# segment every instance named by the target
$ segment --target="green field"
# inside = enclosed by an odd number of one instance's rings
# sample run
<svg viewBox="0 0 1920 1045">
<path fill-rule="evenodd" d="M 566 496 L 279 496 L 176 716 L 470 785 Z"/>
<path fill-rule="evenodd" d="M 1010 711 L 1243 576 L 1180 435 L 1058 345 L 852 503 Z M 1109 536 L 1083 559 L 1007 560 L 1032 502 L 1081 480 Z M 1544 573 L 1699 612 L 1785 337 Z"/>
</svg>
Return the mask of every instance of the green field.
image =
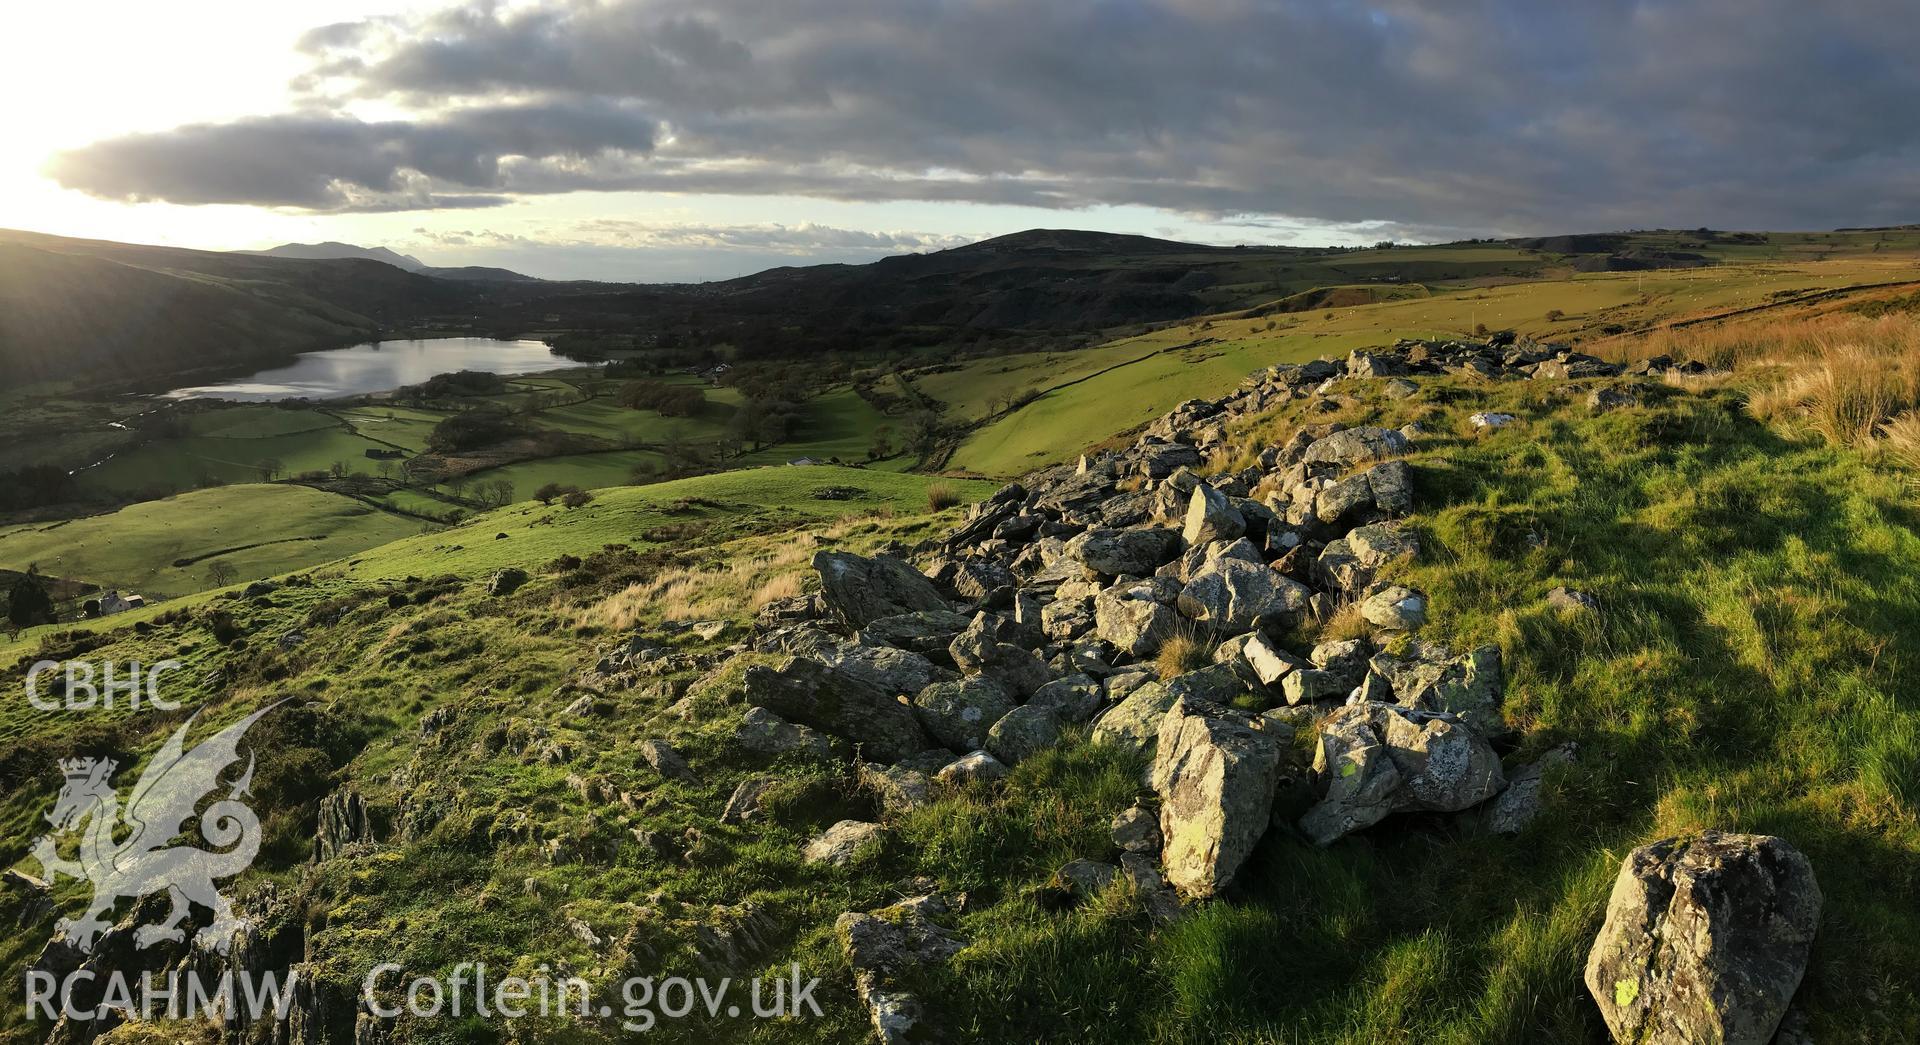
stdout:
<svg viewBox="0 0 1920 1045">
<path fill-rule="evenodd" d="M 210 489 L 132 505 L 109 514 L 45 525 L 17 527 L 0 533 L 0 567 L 23 570 L 36 563 L 47 574 L 91 582 L 106 588 L 152 596 L 171 597 L 207 589 L 206 569 L 213 558 L 232 564 L 241 580 L 262 577 L 345 556 L 419 532 L 422 523 L 388 514 L 351 499 L 298 486 L 253 484 Z"/>
</svg>

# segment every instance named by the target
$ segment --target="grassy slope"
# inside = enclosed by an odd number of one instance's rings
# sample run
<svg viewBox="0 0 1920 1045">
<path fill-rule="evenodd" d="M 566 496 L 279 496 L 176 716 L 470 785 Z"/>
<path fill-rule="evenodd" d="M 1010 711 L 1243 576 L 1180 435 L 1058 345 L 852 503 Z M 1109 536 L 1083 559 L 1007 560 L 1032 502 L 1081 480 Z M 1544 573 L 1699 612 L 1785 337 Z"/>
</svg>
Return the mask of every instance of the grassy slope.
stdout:
<svg viewBox="0 0 1920 1045">
<path fill-rule="evenodd" d="M 568 680 L 595 657 L 594 607 L 663 565 L 617 550 L 575 572 L 544 573 L 543 561 L 691 523 L 691 537 L 671 539 L 707 612 L 744 621 L 753 585 L 805 562 L 799 529 L 850 548 L 924 536 L 952 523 L 914 515 L 921 479 L 855 471 L 894 517 L 824 528 L 847 505 L 804 497 L 827 469 L 784 469 L 612 492 L 578 512 L 517 505 L 455 530 L 379 548 L 257 606 L 229 603 L 262 647 L 296 626 L 311 636 L 294 654 L 233 654 L 211 647 L 197 615 L 91 653 L 152 660 L 185 647 L 194 678 L 218 665 L 238 674 L 238 704 L 298 691 L 318 701 L 258 788 L 279 833 L 261 869 L 304 896 L 321 974 L 353 983 L 374 960 L 398 959 L 416 974 L 476 958 L 502 968 L 563 959 L 597 981 L 614 974 L 606 949 L 581 945 L 568 918 L 613 941 L 635 928 L 676 969 L 711 904 L 754 903 L 776 926 L 764 969 L 796 961 L 828 982 L 826 1022 L 756 1024 L 753 1041 L 849 1039 L 863 1033 L 829 929 L 838 911 L 886 902 L 900 877 L 924 873 L 971 897 L 958 927 L 975 945 L 920 985 L 954 1035 L 988 1041 L 1592 1041 L 1603 1034 L 1578 977 L 1619 859 L 1632 844 L 1705 826 L 1781 832 L 1812 857 L 1828 913 L 1800 1001 L 1819 1040 L 1904 1040 L 1920 1033 L 1920 700 L 1903 640 L 1920 625 L 1920 537 L 1909 491 L 1849 454 L 1786 439 L 1744 418 L 1723 393 L 1590 418 L 1579 399 L 1528 384 L 1440 390 L 1341 420 L 1423 421 L 1439 432 L 1414 454 L 1424 555 L 1405 577 L 1434 595 L 1433 639 L 1500 642 L 1510 665 L 1509 711 L 1526 736 L 1515 763 L 1561 741 L 1578 741 L 1583 759 L 1548 783 L 1551 814 L 1518 840 L 1490 836 L 1468 816 L 1399 820 L 1321 852 L 1279 830 L 1264 841 L 1232 898 L 1156 931 L 1121 890 L 1064 913 L 1034 891 L 1068 858 L 1110 859 L 1105 822 L 1136 795 L 1139 765 L 1077 741 L 1021 766 L 1006 788 L 959 791 L 895 824 L 885 845 L 842 873 L 800 866 L 797 848 L 825 823 L 871 811 L 823 765 L 793 764 L 775 822 L 748 830 L 717 822 L 731 787 L 755 771 L 725 739 L 739 710 L 719 687 L 695 691 L 691 721 L 661 716 L 672 696 L 647 686 L 607 694 L 608 716 L 586 723 L 562 715 Z M 415 820 L 414 839 L 298 876 L 314 795 L 351 778 L 382 815 Z M 701 839 L 684 865 L 623 845 L 610 857 L 548 863 L 543 845 L 614 846 L 633 827 Z M 27 724 L 18 708 L 0 714 L 0 735 L 63 753 L 107 726 L 81 715 Z M 701 774 L 698 784 L 664 783 L 641 764 L 631 745 L 670 732 Z M 8 854 L 16 853 L 48 793 L 40 777 L 0 806 Z M 1542 597 L 1557 582 L 1595 591 L 1604 612 L 1575 620 L 1549 613 Z M 508 601 L 481 597 L 476 581 L 509 562 L 536 570 L 537 582 Z M 668 1040 L 738 1040 L 742 1027 L 690 1022 L 655 1032 Z M 445 745 L 423 742 L 413 722 L 442 704 L 458 709 Z M 1483 438 L 1468 434 L 1467 412 L 1512 410 L 1523 422 Z M 583 801 L 570 777 L 634 792 L 632 807 Z M 115 743 L 146 751 L 161 725 L 120 721 Z M 545 734 L 573 751 L 550 766 L 515 746 Z M 1275 416 L 1241 434 L 1247 447 L 1275 441 L 1293 422 Z M 640 599 L 639 628 L 649 634 L 672 599 Z M 388 610 L 387 590 L 412 591 L 421 604 Z M 10 968 L 32 949 L 16 940 L 0 950 Z M 452 588 L 404 577 L 459 576 Z M 523 1025 L 537 1039 L 567 1032 Z"/>
<path fill-rule="evenodd" d="M 0 566 L 21 569 L 38 562 L 44 572 L 149 595 L 173 596 L 205 589 L 206 556 L 226 549 L 246 548 L 219 556 L 236 567 L 242 577 L 265 576 L 310 563 L 328 561 L 417 532 L 421 523 L 392 516 L 346 497 L 298 486 L 253 484 L 210 489 L 132 505 L 109 514 L 58 523 L 13 528 L 0 533 Z M 201 560 L 185 566 L 171 565 L 181 559 Z"/>
<path fill-rule="evenodd" d="M 1612 324 L 1636 330 L 1674 319 L 1766 304 L 1781 294 L 1920 278 L 1911 254 L 1814 262 L 1796 260 L 1638 273 L 1603 273 L 1462 289 L 1420 298 L 1278 316 L 1202 320 L 1127 339 L 1093 350 L 1112 363 L 1148 357 L 1048 395 L 972 433 L 952 459 L 951 466 L 984 475 L 1009 475 L 1067 459 L 1106 434 L 1152 418 L 1184 399 L 1222 394 L 1253 369 L 1276 362 L 1298 361 L 1389 342 L 1396 337 L 1458 336 L 1480 325 L 1551 339 L 1603 339 Z M 915 382 L 925 392 L 954 406 L 961 418 L 982 417 L 987 396 L 974 389 L 1001 391 L 1013 374 L 1021 387 L 1052 387 L 1078 376 L 1064 370 L 1060 381 L 1044 380 L 1045 356 L 1011 356 L 972 361 L 961 370 Z M 1221 342 L 1193 351 L 1153 353 L 1208 337 Z"/>
</svg>

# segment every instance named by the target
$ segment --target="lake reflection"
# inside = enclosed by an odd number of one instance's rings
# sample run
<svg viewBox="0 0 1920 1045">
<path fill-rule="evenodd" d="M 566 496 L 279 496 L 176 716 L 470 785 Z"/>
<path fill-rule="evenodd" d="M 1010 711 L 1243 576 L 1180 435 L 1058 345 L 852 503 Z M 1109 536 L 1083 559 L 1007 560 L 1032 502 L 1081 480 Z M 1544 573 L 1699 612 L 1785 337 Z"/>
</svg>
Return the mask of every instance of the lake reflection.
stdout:
<svg viewBox="0 0 1920 1045">
<path fill-rule="evenodd" d="M 181 388 L 165 393 L 165 398 L 246 401 L 272 401 L 290 398 L 331 399 L 385 391 L 423 382 L 437 374 L 471 369 L 501 374 L 525 374 L 582 366 L 556 354 L 543 342 L 463 337 L 379 342 L 301 354 L 293 365 L 258 372 L 244 379 L 219 384 Z"/>
</svg>

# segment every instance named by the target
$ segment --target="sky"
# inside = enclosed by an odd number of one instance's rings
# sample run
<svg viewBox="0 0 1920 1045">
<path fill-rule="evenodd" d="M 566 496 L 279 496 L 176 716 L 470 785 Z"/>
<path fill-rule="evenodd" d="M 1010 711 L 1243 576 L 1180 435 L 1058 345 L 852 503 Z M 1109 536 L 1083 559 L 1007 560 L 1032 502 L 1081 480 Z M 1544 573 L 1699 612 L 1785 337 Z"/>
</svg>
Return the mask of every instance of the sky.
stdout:
<svg viewBox="0 0 1920 1045">
<path fill-rule="evenodd" d="M 1518 0 L 779 0 L 554 0 L 460 4 L 398 0 L 24 1 L 0 11 L 0 227 L 222 250 L 328 240 L 388 246 L 439 265 L 499 265 L 546 277 L 670 282 L 722 278 L 770 267 L 934 250 L 1033 227 L 1087 228 L 1216 243 L 1374 243 L 1650 227 L 1821 228 L 1920 221 L 1919 21 L 1900 0 L 1602 0 L 1570 5 Z"/>
</svg>

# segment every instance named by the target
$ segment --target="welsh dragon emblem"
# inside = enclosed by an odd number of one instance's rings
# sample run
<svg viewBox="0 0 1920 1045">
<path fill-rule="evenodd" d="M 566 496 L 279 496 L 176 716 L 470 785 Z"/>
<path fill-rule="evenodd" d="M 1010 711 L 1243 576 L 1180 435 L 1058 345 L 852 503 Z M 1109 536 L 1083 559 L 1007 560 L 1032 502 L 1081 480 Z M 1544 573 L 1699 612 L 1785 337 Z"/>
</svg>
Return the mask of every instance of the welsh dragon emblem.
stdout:
<svg viewBox="0 0 1920 1045">
<path fill-rule="evenodd" d="M 173 906 L 162 924 L 140 926 L 135 933 L 135 946 L 143 949 L 161 941 L 185 942 L 182 924 L 195 904 L 212 910 L 214 920 L 197 934 L 197 942 L 226 954 L 240 922 L 214 883 L 249 868 L 260 847 L 261 831 L 257 816 L 239 800 L 248 795 L 255 765 L 250 753 L 246 769 L 226 793 L 202 810 L 198 806 L 221 787 L 220 774 L 239 759 L 238 744 L 248 729 L 277 703 L 254 713 L 186 751 L 183 742 L 199 713 L 180 726 L 146 766 L 122 810 L 112 778 L 118 764 L 110 759 L 77 758 L 59 761 L 65 783 L 47 820 L 54 830 L 38 839 L 32 851 L 50 882 L 63 875 L 92 882 L 94 893 L 83 917 L 61 920 L 56 928 L 82 953 L 90 953 L 118 901 L 167 891 Z M 76 862 L 60 858 L 56 836 L 83 830 Z M 196 817 L 199 834 L 213 850 L 171 844 Z"/>
</svg>

